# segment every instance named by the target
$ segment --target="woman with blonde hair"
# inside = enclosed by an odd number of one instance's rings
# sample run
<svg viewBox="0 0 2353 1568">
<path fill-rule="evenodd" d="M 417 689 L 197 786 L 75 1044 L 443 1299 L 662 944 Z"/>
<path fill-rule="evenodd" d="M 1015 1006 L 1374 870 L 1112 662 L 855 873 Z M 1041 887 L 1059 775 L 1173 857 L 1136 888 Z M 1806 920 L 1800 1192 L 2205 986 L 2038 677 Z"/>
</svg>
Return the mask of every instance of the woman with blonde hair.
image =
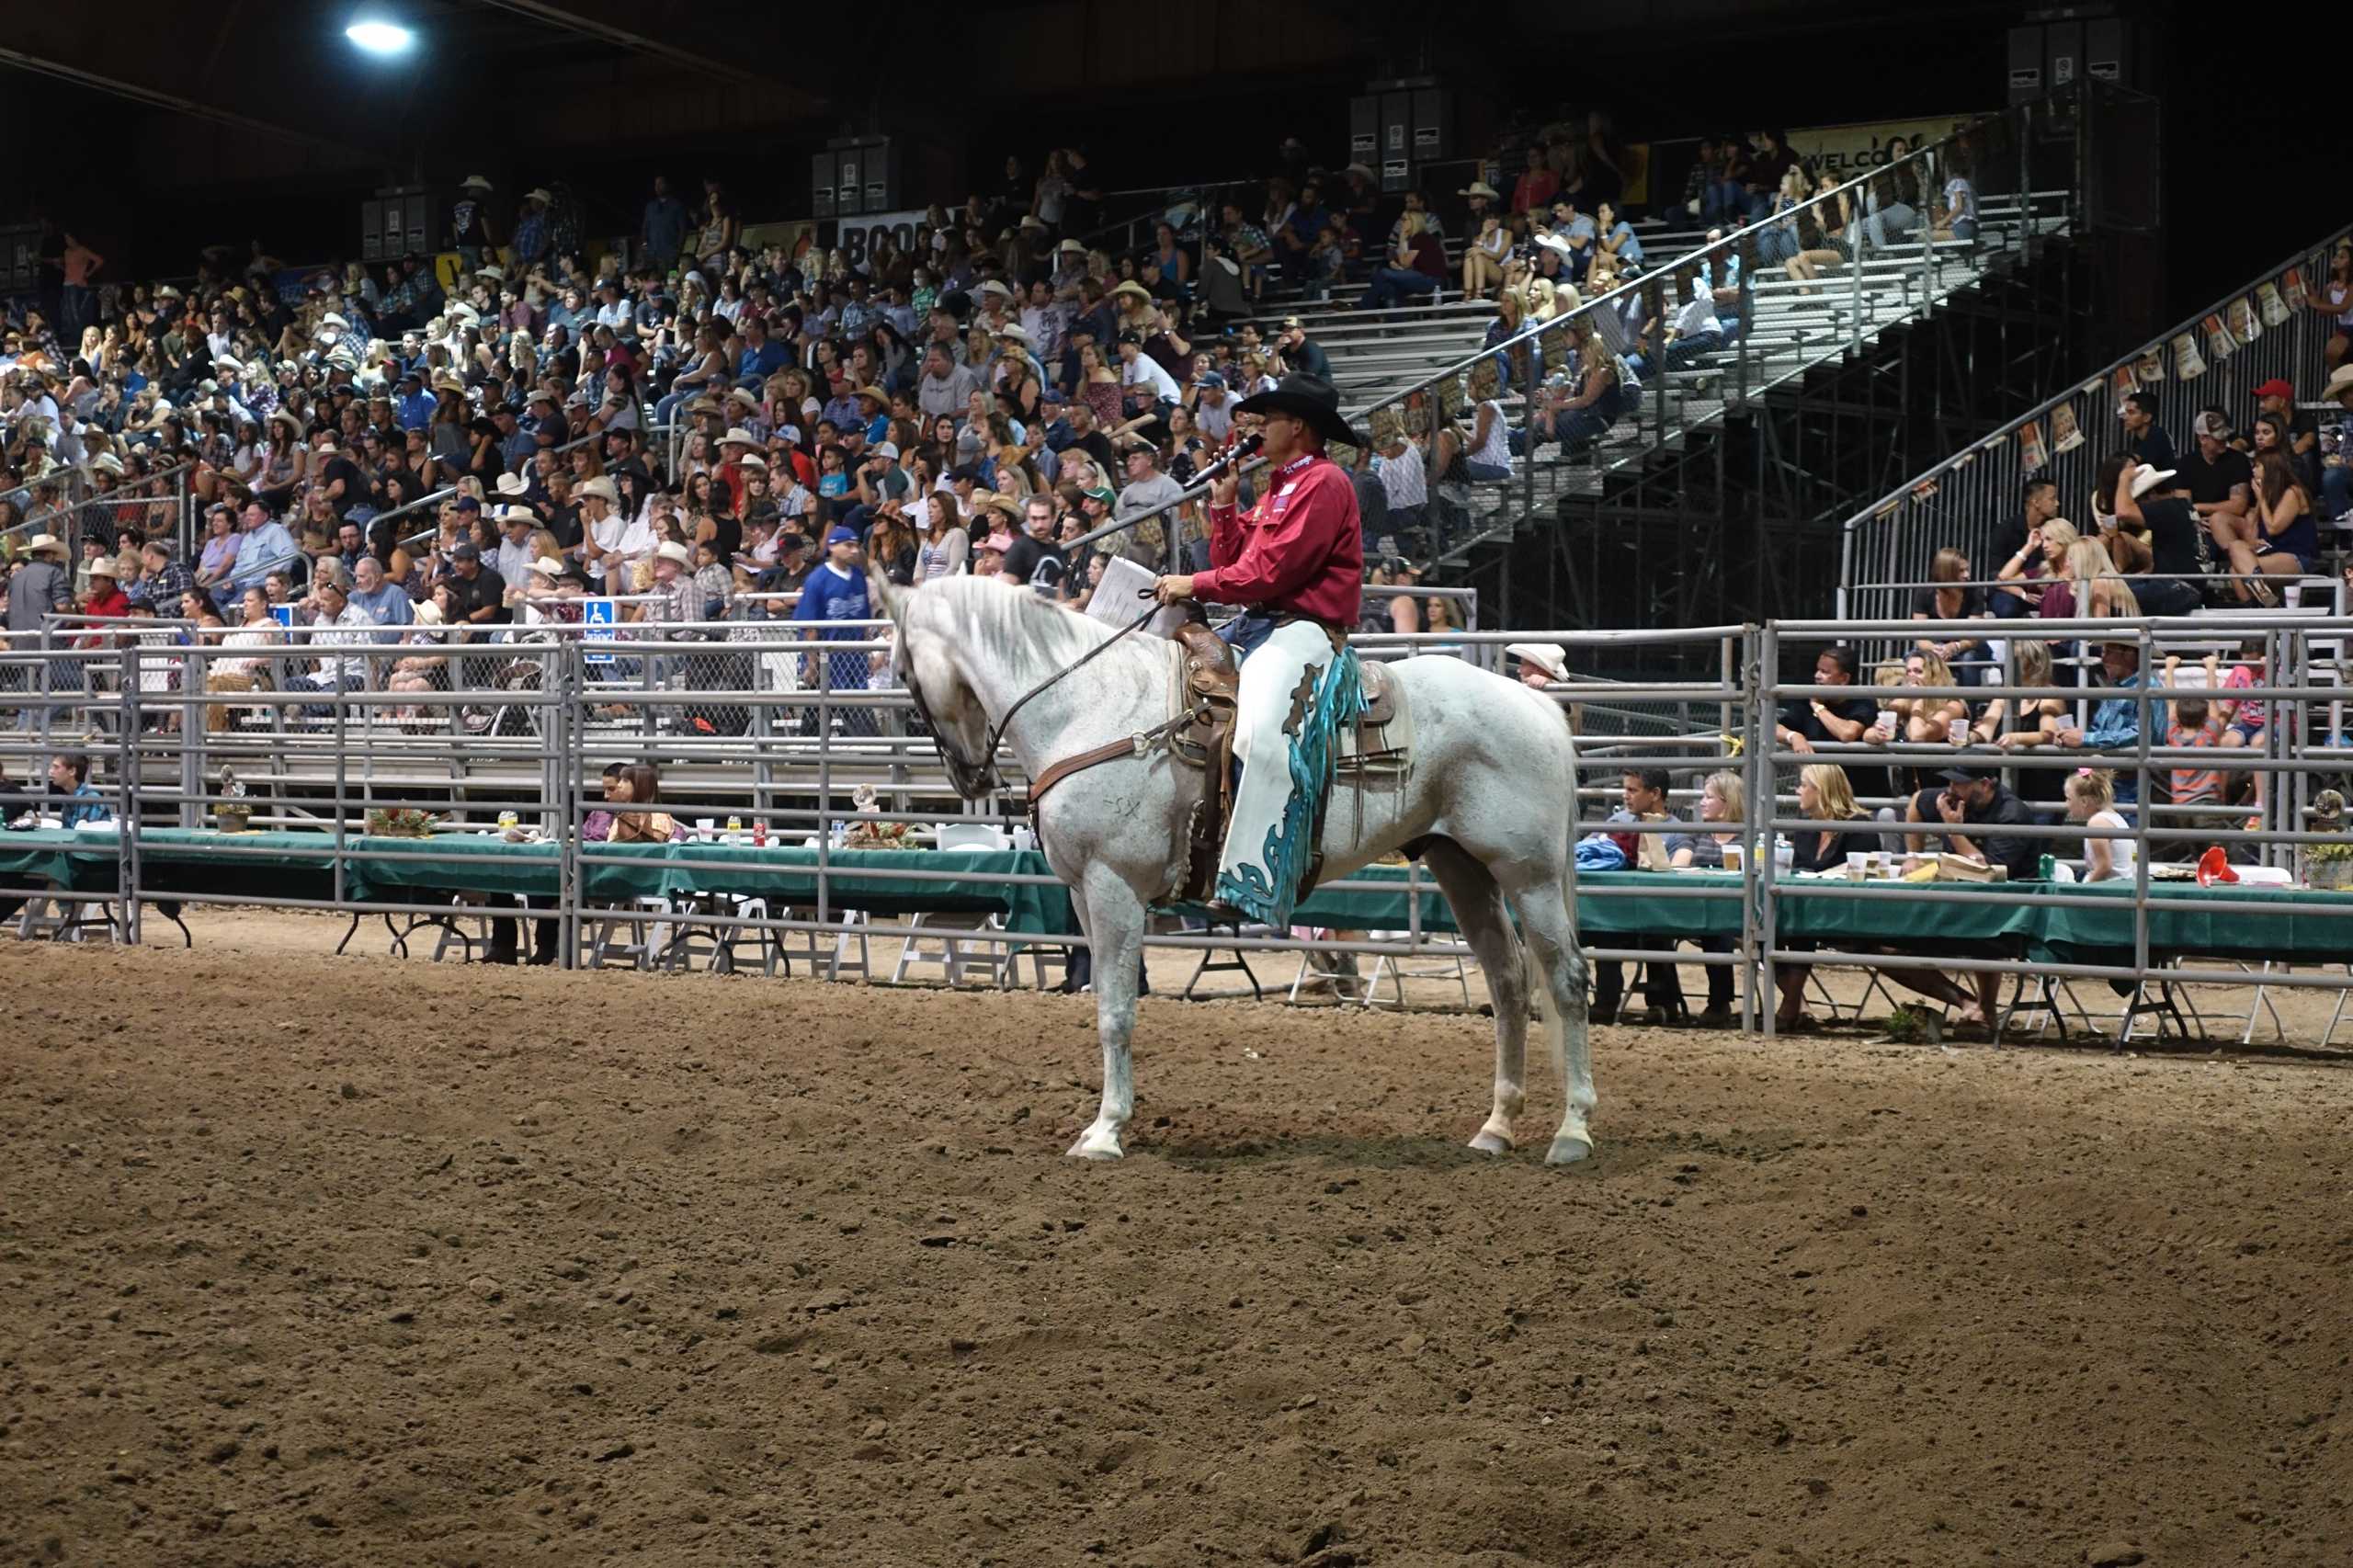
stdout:
<svg viewBox="0 0 2353 1568">
<path fill-rule="evenodd" d="M 1710 775 L 1702 784 L 1699 811 L 1700 832 L 1668 835 L 1665 843 L 1671 867 L 1722 869 L 1724 846 L 1739 843 L 1745 832 L 1747 813 L 1745 786 L 1737 772 L 1722 770 Z M 1734 965 L 1711 965 L 1707 967 L 1708 1001 L 1696 1022 L 1701 1028 L 1730 1028 L 1737 978 Z M 1698 946 L 1706 953 L 1731 953 L 1735 947 L 1733 937 L 1711 937 L 1699 939 Z"/>
<path fill-rule="evenodd" d="M 1848 854 L 1874 852 L 1880 847 L 1873 820 L 1857 802 L 1847 773 L 1836 764 L 1813 764 L 1801 768 L 1797 797 L 1800 816 L 1821 824 L 1818 829 L 1802 829 L 1792 834 L 1792 869 L 1820 873 L 1845 865 Z M 1775 1028 L 1783 1032 L 1804 1032 L 1820 1027 L 1803 1010 L 1803 994 L 1811 966 L 1777 962 L 1776 980 L 1779 994 Z M 1779 945 L 1799 949 L 1816 944 L 1798 938 Z"/>
<path fill-rule="evenodd" d="M 2096 539 L 2080 538 L 2067 551 L 2067 575 L 2076 585 L 2078 615 L 2101 618 L 2139 616 L 2140 608 L 2137 597 L 2114 563 L 2105 545 Z"/>
</svg>

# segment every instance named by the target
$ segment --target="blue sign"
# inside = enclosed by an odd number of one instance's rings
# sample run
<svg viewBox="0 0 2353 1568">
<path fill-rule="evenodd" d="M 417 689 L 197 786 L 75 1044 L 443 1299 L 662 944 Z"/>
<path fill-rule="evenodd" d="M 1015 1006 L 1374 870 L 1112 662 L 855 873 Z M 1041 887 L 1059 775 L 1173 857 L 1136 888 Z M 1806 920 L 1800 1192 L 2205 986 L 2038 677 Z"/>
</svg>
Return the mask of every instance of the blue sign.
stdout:
<svg viewBox="0 0 2353 1568">
<path fill-rule="evenodd" d="M 615 601 L 608 597 L 589 597 L 583 600 L 583 636 L 589 645 L 585 656 L 587 663 L 600 665 L 610 664 L 614 658 L 609 647 L 616 635 Z"/>
<path fill-rule="evenodd" d="M 294 625 L 294 605 L 280 603 L 269 606 L 269 612 L 272 618 L 281 628 L 290 630 Z"/>
</svg>

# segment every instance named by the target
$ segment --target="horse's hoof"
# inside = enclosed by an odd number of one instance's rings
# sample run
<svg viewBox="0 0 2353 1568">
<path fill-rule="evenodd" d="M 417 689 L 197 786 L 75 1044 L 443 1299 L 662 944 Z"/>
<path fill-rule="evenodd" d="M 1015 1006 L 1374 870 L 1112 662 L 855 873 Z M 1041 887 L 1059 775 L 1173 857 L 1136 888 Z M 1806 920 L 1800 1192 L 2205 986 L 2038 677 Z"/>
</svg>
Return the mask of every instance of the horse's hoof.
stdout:
<svg viewBox="0 0 2353 1568">
<path fill-rule="evenodd" d="M 1555 1165 L 1568 1165 L 1583 1161 L 1590 1157 L 1594 1152 L 1592 1142 L 1586 1139 L 1563 1133 L 1552 1141 L 1546 1155 L 1546 1164 Z"/>
<path fill-rule="evenodd" d="M 1090 1134 L 1080 1139 L 1065 1152 L 1068 1156 L 1100 1161 L 1115 1161 L 1123 1157 L 1123 1152 L 1116 1139 L 1098 1138 Z"/>
<path fill-rule="evenodd" d="M 1483 1129 L 1469 1143 L 1469 1147 L 1481 1153 L 1498 1155 L 1509 1153 L 1517 1146 L 1508 1135 L 1491 1130 Z"/>
</svg>

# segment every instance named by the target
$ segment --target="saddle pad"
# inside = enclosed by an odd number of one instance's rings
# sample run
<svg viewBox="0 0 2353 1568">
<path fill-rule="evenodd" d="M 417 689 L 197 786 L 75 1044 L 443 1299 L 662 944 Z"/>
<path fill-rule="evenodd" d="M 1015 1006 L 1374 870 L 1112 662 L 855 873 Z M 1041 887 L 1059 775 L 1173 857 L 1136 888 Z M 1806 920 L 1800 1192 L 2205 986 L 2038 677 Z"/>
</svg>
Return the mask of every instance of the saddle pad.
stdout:
<svg viewBox="0 0 2353 1568">
<path fill-rule="evenodd" d="M 1403 771 L 1408 766 L 1414 742 L 1414 717 L 1404 690 L 1388 670 L 1375 662 L 1365 661 L 1363 685 L 1368 705 L 1368 722 L 1342 725 L 1338 731 L 1335 771 L 1349 775 Z M 1385 723 L 1370 722 L 1386 716 Z"/>
</svg>

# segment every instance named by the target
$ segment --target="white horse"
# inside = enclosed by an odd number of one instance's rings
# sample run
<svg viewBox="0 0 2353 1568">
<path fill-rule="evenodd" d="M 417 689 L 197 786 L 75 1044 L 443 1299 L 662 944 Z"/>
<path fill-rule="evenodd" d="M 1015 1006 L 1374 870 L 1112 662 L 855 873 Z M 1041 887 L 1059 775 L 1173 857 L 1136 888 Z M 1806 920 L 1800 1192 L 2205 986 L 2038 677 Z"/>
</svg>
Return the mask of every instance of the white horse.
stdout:
<svg viewBox="0 0 2353 1568">
<path fill-rule="evenodd" d="M 1497 1040 L 1492 1111 L 1470 1146 L 1495 1154 L 1514 1148 L 1512 1122 L 1524 1105 L 1525 1039 L 1531 984 L 1565 1088 L 1565 1112 L 1546 1155 L 1553 1165 L 1582 1160 L 1593 1152 L 1586 966 L 1574 934 L 1571 845 L 1574 760 L 1565 716 L 1544 696 L 1451 657 L 1425 655 L 1388 665 L 1415 723 L 1414 765 L 1402 781 L 1336 785 L 1322 837 L 1324 880 L 1333 880 L 1410 845 L 1435 875 L 1487 978 Z M 1069 1153 L 1116 1159 L 1134 1105 L 1130 1051 L 1147 904 L 1167 899 L 1187 870 L 1186 825 L 1205 778 L 1160 746 L 1074 774 L 1045 797 L 1039 830 L 1051 867 L 1074 891 L 1090 946 L 1105 1074 L 1099 1113 Z M 982 799 L 999 787 L 984 741 L 1022 697 L 1117 635 L 1111 629 L 996 579 L 948 576 L 914 590 L 891 585 L 876 573 L 869 582 L 897 631 L 892 660 L 901 680 L 925 702 L 952 781 L 966 799 Z M 1163 724 L 1169 716 L 1182 653 L 1176 643 L 1139 631 L 1022 706 L 1002 734 L 1032 778 L 1057 761 Z"/>
</svg>

